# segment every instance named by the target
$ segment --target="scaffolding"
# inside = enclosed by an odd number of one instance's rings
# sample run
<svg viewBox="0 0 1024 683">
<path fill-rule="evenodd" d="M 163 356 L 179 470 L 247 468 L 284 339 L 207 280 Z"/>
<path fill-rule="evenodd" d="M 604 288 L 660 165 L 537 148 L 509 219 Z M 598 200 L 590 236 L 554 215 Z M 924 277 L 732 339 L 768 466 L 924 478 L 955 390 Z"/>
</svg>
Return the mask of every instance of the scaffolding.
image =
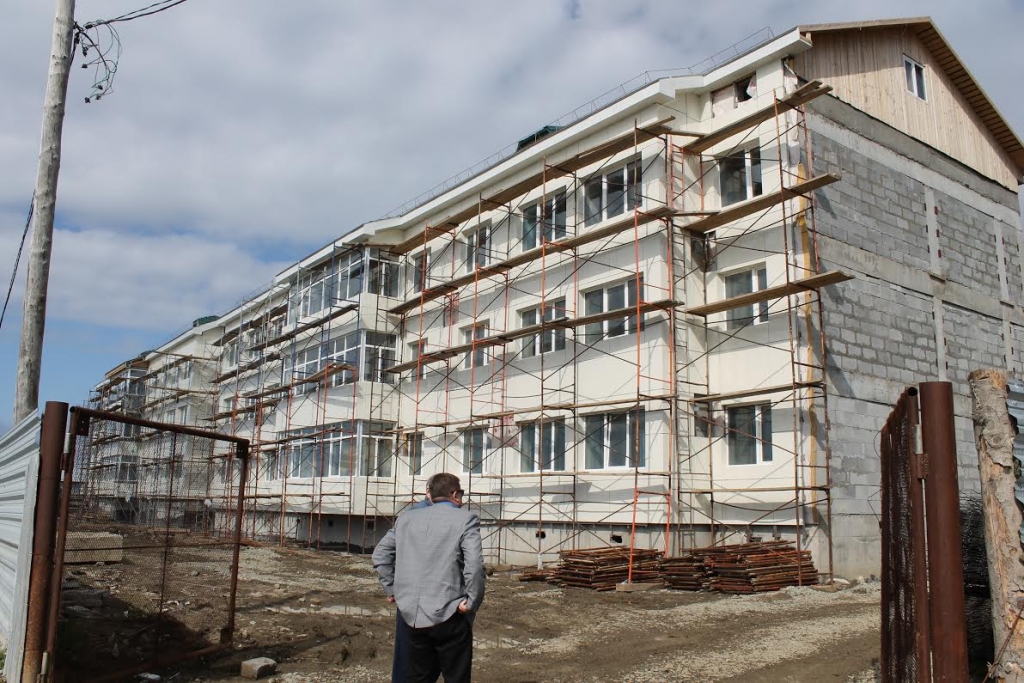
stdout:
<svg viewBox="0 0 1024 683">
<path fill-rule="evenodd" d="M 236 311 L 203 360 L 217 369 L 195 399 L 214 403 L 207 416 L 222 433 L 250 437 L 253 451 L 246 505 L 246 535 L 283 542 L 303 534 L 308 545 L 368 549 L 405 508 L 424 494 L 429 473 L 445 470 L 464 473 L 468 505 L 481 515 L 486 553 L 500 563 L 529 551 L 540 566 L 562 550 L 598 545 L 661 546 L 666 554 L 696 545 L 718 544 L 774 526 L 791 529 L 799 548 L 812 541 L 827 549 L 831 575 L 831 487 L 826 343 L 820 289 L 851 278 L 846 272 L 823 270 L 818 256 L 814 191 L 838 180 L 834 175 L 814 175 L 804 105 L 830 89 L 815 81 L 790 87 L 790 93 L 709 134 L 681 131 L 674 115 L 624 126 L 583 152 L 542 160 L 538 171 L 472 201 L 398 242 L 338 243 Z M 714 176 L 749 143 L 757 142 L 758 169 L 776 167 L 775 187 L 730 203 L 715 198 Z M 729 447 L 743 440 L 759 454 L 780 453 L 790 471 L 738 484 L 715 468 Z M 716 261 L 759 250 L 778 276 L 724 297 Z M 722 370 L 722 354 L 736 347 L 762 347 L 780 360 L 778 370 L 751 384 Z M 626 368 L 629 382 L 595 393 L 593 368 Z M 596 216 L 588 203 L 593 189 L 615 183 L 615 212 L 603 194 Z M 791 446 L 772 436 L 788 432 L 771 421 L 771 411 L 791 416 Z M 158 395 L 147 389 L 146 411 L 186 394 Z M 595 272 L 614 274 L 615 287 L 591 288 Z M 778 339 L 758 339 L 756 326 L 770 319 Z M 742 423 L 738 407 L 755 416 Z M 409 284 L 398 292 L 403 267 Z M 339 518 L 346 528 L 326 531 Z"/>
</svg>

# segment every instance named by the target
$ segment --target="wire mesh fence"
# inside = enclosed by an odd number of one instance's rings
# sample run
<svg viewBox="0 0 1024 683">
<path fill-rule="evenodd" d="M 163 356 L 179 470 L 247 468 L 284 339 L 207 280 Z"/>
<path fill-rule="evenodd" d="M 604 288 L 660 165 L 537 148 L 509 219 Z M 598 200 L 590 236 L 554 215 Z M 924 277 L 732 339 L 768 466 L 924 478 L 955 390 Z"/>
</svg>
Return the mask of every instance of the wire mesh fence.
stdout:
<svg viewBox="0 0 1024 683">
<path fill-rule="evenodd" d="M 248 442 L 175 425 L 154 423 L 113 414 L 74 408 L 71 421 L 72 443 L 65 467 L 61 516 L 56 553 L 58 612 L 51 620 L 51 648 L 57 673 L 65 681 L 114 679 L 221 648 L 232 641 L 243 496 L 248 464 Z"/>
</svg>

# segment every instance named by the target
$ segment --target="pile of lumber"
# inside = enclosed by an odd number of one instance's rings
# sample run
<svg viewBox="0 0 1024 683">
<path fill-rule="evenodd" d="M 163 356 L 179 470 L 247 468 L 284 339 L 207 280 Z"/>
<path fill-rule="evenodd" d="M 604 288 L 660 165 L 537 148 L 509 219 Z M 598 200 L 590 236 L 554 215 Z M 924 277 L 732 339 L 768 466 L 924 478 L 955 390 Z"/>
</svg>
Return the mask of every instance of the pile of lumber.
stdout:
<svg viewBox="0 0 1024 683">
<path fill-rule="evenodd" d="M 525 570 L 520 573 L 517 579 L 522 582 L 530 582 L 528 581 L 542 582 L 549 581 L 555 572 L 556 570 L 552 568 L 546 568 L 548 569 L 529 570 Z"/>
<path fill-rule="evenodd" d="M 602 549 L 560 551 L 559 565 L 548 580 L 552 583 L 565 587 L 581 587 L 601 591 L 615 590 L 617 584 L 625 582 L 629 578 L 630 552 L 629 548 L 600 548 Z M 660 560 L 663 552 L 654 550 L 634 549 L 632 553 L 632 583 L 661 583 Z"/>
<path fill-rule="evenodd" d="M 791 542 L 773 541 L 702 549 L 704 563 L 710 574 L 710 589 L 727 593 L 748 593 L 772 591 L 791 586 L 817 584 L 818 576 L 809 550 L 797 550 Z"/>
<path fill-rule="evenodd" d="M 770 541 L 709 547 L 690 550 L 681 556 L 662 559 L 662 579 L 668 587 L 685 590 L 709 589 L 727 593 L 748 593 L 778 590 L 789 586 L 817 584 L 818 576 L 809 550 L 797 551 L 791 541 Z"/>
<path fill-rule="evenodd" d="M 661 570 L 662 578 L 667 587 L 682 590 L 698 590 L 710 588 L 710 576 L 704 562 L 703 556 L 695 550 L 678 557 L 664 558 L 661 562 Z"/>
</svg>

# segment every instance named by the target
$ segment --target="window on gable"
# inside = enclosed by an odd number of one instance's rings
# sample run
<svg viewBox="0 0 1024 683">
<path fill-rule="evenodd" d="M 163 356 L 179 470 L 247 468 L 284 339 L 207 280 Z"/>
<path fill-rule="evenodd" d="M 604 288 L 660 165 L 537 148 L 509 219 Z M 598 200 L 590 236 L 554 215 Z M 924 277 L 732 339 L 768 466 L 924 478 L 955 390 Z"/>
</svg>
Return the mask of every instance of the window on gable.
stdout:
<svg viewBox="0 0 1024 683">
<path fill-rule="evenodd" d="M 771 404 L 761 404 L 757 405 L 739 406 L 727 408 L 729 465 L 749 465 L 767 463 L 773 461 L 773 446 L 772 413 Z"/>
<path fill-rule="evenodd" d="M 732 298 L 762 290 L 767 289 L 767 270 L 765 266 L 728 275 L 724 278 L 726 298 Z M 749 324 L 760 324 L 768 322 L 768 301 L 761 301 L 732 309 L 727 310 L 727 329 L 732 330 L 741 328 Z"/>
<path fill-rule="evenodd" d="M 488 349 L 484 346 L 478 346 L 467 351 L 463 363 L 463 369 L 485 367 L 488 363 Z M 487 337 L 488 326 L 485 322 L 463 330 L 463 336 L 464 344 L 470 344 L 475 340 L 479 340 Z"/>
<path fill-rule="evenodd" d="M 547 471 L 564 471 L 566 467 L 566 427 L 564 418 L 554 420 L 540 421 L 523 424 L 520 430 L 520 457 L 521 472 L 533 472 L 539 469 Z"/>
<path fill-rule="evenodd" d="M 544 330 L 538 334 L 525 337 L 522 342 L 522 357 L 527 358 L 545 353 L 564 350 L 566 337 L 565 329 L 552 327 Z M 543 315 L 544 322 L 551 322 L 566 317 L 566 303 L 564 298 L 560 298 L 544 304 Z M 541 316 L 540 307 L 520 311 L 521 326 L 525 328 L 537 325 Z"/>
<path fill-rule="evenodd" d="M 759 196 L 763 193 L 761 152 L 759 147 L 754 147 L 722 157 L 719 162 L 720 178 L 720 185 L 722 207 Z"/>
<path fill-rule="evenodd" d="M 545 242 L 561 239 L 566 236 L 566 222 L 567 208 L 566 193 L 562 191 L 545 200 L 527 206 L 523 211 L 522 238 L 522 248 L 524 251 L 537 247 L 541 236 Z"/>
<path fill-rule="evenodd" d="M 484 428 L 475 428 L 466 430 L 463 434 L 463 472 L 478 474 L 482 474 L 485 454 L 485 449 L 489 447 L 489 438 Z"/>
<path fill-rule="evenodd" d="M 600 289 L 592 290 L 584 293 L 584 315 L 593 315 L 628 308 L 635 308 L 638 302 L 637 291 L 637 278 L 631 277 L 626 281 Z M 637 318 L 635 314 L 627 316 L 614 318 L 588 324 L 585 329 L 585 343 L 591 344 L 605 337 L 616 337 L 637 331 Z M 643 274 L 639 276 L 640 300 L 643 300 Z"/>
<path fill-rule="evenodd" d="M 925 76 L 924 67 L 919 63 L 907 56 L 904 56 L 904 65 L 907 89 L 912 94 L 922 100 L 926 100 Z"/>
<path fill-rule="evenodd" d="M 585 464 L 587 469 L 601 469 L 623 467 L 645 466 L 645 410 L 640 409 L 632 411 L 584 416 L 585 438 Z"/>
<path fill-rule="evenodd" d="M 486 266 L 489 262 L 490 248 L 490 226 L 484 225 L 474 230 L 467 232 L 465 238 L 466 242 L 465 263 L 465 268 L 466 272 L 472 272 L 476 269 Z"/>
<path fill-rule="evenodd" d="M 607 173 L 589 178 L 584 184 L 584 224 L 590 226 L 643 205 L 642 188 L 642 171 L 641 160 L 637 159 Z"/>
</svg>

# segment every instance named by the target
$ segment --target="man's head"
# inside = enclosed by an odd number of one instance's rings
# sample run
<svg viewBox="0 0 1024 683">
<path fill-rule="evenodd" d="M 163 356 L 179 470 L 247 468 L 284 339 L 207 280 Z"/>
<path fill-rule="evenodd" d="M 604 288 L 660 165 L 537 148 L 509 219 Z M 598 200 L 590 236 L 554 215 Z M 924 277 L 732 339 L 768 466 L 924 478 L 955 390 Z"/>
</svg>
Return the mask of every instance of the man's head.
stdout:
<svg viewBox="0 0 1024 683">
<path fill-rule="evenodd" d="M 448 473 L 439 473 L 432 476 L 428 483 L 428 493 L 430 498 L 433 502 L 446 501 L 461 505 L 463 493 L 458 476 Z"/>
</svg>

